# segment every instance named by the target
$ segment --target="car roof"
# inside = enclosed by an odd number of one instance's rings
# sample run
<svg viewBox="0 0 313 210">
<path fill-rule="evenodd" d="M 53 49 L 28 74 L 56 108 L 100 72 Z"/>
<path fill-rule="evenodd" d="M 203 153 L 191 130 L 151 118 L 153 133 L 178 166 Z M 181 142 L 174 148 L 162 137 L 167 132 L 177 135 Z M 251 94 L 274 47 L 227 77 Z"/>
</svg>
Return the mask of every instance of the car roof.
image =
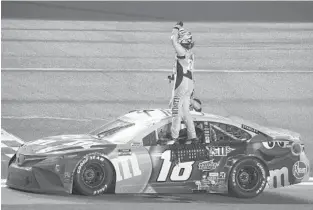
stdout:
<svg viewBox="0 0 313 210">
<path fill-rule="evenodd" d="M 299 139 L 301 134 L 288 130 L 279 128 L 275 128 L 265 127 L 247 120 L 241 118 L 236 116 L 223 117 L 218 115 L 201 112 L 191 111 L 191 114 L 193 118 L 199 121 L 209 121 L 228 124 L 239 127 L 245 126 L 247 128 L 246 131 L 253 135 L 260 133 L 271 136 L 273 138 Z M 132 122 L 137 124 L 138 123 L 147 125 L 152 124 L 165 120 L 170 120 L 172 115 L 171 114 L 171 109 L 154 108 L 156 109 L 141 109 L 133 110 L 119 118 L 120 119 Z"/>
<path fill-rule="evenodd" d="M 143 109 L 133 110 L 119 118 L 124 119 L 133 122 L 143 122 L 143 121 L 147 122 L 151 121 L 152 122 L 164 120 L 171 118 L 171 110 L 169 109 L 164 109 L 161 108 L 157 109 Z M 231 120 L 231 119 L 217 115 L 202 112 L 190 111 L 191 115 L 199 120 L 203 119 L 208 120 L 220 122 L 227 122 L 232 124 L 235 122 Z"/>
</svg>

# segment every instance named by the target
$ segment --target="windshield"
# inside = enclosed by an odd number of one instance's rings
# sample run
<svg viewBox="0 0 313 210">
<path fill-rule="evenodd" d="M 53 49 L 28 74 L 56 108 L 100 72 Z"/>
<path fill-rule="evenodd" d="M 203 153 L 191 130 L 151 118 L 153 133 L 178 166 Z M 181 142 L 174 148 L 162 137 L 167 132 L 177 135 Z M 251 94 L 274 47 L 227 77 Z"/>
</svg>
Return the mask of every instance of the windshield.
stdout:
<svg viewBox="0 0 313 210">
<path fill-rule="evenodd" d="M 120 119 L 118 119 L 114 121 L 104 125 L 99 128 L 95 130 L 90 132 L 91 135 L 94 135 L 98 137 L 99 138 L 101 138 L 113 135 L 114 134 L 125 128 L 126 128 L 136 125 L 133 123 L 129 123 L 131 122 L 124 121 Z"/>
</svg>

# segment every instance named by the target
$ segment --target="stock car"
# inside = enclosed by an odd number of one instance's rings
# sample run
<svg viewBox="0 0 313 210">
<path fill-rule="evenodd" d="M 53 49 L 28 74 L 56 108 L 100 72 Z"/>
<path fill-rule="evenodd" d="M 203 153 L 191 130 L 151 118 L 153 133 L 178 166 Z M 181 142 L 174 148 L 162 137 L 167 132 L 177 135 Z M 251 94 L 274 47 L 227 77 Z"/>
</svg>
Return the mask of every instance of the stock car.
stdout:
<svg viewBox="0 0 313 210">
<path fill-rule="evenodd" d="M 227 194 L 238 197 L 247 198 L 258 196 L 266 187 L 277 188 L 297 184 L 308 179 L 309 163 L 304 150 L 304 146 L 299 134 L 288 130 L 268 128 L 249 122 L 237 117 L 224 117 L 191 110 L 199 142 L 188 142 L 186 134 L 186 128 L 183 121 L 179 139 L 180 144 L 170 144 L 171 111 L 167 109 L 151 109 L 149 110 L 134 110 L 86 134 L 78 135 L 65 135 L 53 136 L 35 140 L 22 145 L 9 161 L 7 183 L 8 187 L 25 191 L 48 193 L 65 193 L 85 195 L 89 196 L 110 193 L 210 193 Z"/>
</svg>

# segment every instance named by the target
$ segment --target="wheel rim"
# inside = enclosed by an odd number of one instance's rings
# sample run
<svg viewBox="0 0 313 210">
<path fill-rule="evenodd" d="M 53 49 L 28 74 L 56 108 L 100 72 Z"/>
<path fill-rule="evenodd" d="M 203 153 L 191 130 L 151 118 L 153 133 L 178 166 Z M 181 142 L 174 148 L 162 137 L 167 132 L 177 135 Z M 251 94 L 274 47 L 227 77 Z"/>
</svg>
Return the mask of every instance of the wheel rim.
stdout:
<svg viewBox="0 0 313 210">
<path fill-rule="evenodd" d="M 252 166 L 245 166 L 239 170 L 237 174 L 236 179 L 238 185 L 242 190 L 247 191 L 253 191 L 258 185 L 260 181 L 259 179 L 260 175 L 259 172 L 256 167 Z"/>
<path fill-rule="evenodd" d="M 104 182 L 105 178 L 105 172 L 101 165 L 97 163 L 89 163 L 82 172 L 81 175 L 83 183 L 90 188 L 96 188 L 98 187 Z"/>
</svg>

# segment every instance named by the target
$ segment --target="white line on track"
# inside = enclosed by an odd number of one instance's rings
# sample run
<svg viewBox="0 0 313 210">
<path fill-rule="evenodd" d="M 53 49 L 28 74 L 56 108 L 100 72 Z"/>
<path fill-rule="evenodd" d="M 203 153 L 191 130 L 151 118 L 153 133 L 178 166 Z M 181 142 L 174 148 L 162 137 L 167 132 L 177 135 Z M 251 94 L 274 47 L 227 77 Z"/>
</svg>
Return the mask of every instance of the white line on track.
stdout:
<svg viewBox="0 0 313 210">
<path fill-rule="evenodd" d="M 1 188 L 6 187 L 6 179 L 1 179 Z"/>
<path fill-rule="evenodd" d="M 312 186 L 313 184 L 313 182 L 303 182 L 296 185 L 307 186 Z"/>
<path fill-rule="evenodd" d="M 14 155 L 15 154 L 4 154 L 10 158 L 12 158 Z"/>
<path fill-rule="evenodd" d="M 14 141 L 16 141 L 21 144 L 24 144 L 24 141 L 16 136 L 13 135 L 9 133 L 3 129 L 1 129 L 1 138 L 6 139 L 8 136 L 8 139 L 10 139 Z"/>
<path fill-rule="evenodd" d="M 172 69 L 109 69 L 111 70 L 105 69 L 99 69 L 77 68 L 3 68 L 0 70 L 5 71 L 58 71 L 62 72 L 66 71 L 85 72 L 112 72 L 116 73 L 121 72 L 119 73 L 126 72 L 143 72 L 147 73 L 158 72 L 172 72 Z M 228 70 L 208 69 L 209 70 L 201 69 L 197 69 L 193 71 L 195 72 L 208 73 L 313 73 L 313 69 L 303 70 L 299 71 L 291 70 Z"/>
<path fill-rule="evenodd" d="M 81 119 L 76 118 L 72 118 L 56 117 L 39 116 L 1 116 L 1 118 L 6 119 L 48 119 L 61 120 L 65 120 L 80 121 L 84 121 L 101 120 L 106 120 L 108 119 L 98 118 Z"/>
<path fill-rule="evenodd" d="M 5 148 L 8 147 L 8 146 L 1 142 L 1 148 Z"/>
</svg>

